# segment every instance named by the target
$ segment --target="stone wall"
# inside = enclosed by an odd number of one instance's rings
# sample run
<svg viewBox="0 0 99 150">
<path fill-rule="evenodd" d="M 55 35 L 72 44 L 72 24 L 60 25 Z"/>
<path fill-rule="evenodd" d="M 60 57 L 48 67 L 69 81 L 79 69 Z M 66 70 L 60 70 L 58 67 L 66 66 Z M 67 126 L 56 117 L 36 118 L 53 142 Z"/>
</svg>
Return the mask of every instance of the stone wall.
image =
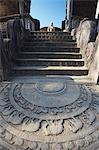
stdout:
<svg viewBox="0 0 99 150">
<path fill-rule="evenodd" d="M 72 18 L 74 18 L 78 16 L 79 18 L 80 19 L 84 19 L 82 18 L 88 17 L 92 19 L 94 19 L 96 11 L 97 3 L 98 0 L 73 0 L 73 7 L 72 14 Z"/>
<path fill-rule="evenodd" d="M 96 40 L 94 44 L 93 53 L 92 58 L 92 62 L 90 66 L 90 72 L 89 73 L 92 79 L 96 82 L 98 81 L 99 83 L 99 78 L 98 80 L 99 76 L 99 32 L 96 39 Z"/>
<path fill-rule="evenodd" d="M 5 80 L 6 80 L 10 71 L 12 63 L 12 54 L 13 48 L 11 39 L 6 38 L 5 40 L 3 37 L 2 32 L 0 32 L 0 81 Z"/>
<path fill-rule="evenodd" d="M 5 16 L 16 14 L 18 13 L 18 0 L 13 0 L 15 1 L 11 0 L 2 0 L 4 1 L 0 1 L 0 17 Z"/>
<path fill-rule="evenodd" d="M 3 77 L 3 69 L 2 62 L 1 57 L 2 59 L 1 55 L 2 57 L 3 45 L 3 37 L 1 31 L 0 34 L 0 81 L 2 81 Z"/>
<path fill-rule="evenodd" d="M 80 49 L 83 55 L 83 57 L 85 60 L 85 65 L 89 70 L 89 78 L 90 76 L 95 83 L 96 83 L 98 78 L 99 70 L 99 58 L 98 60 L 99 54 L 99 33 L 97 33 L 97 23 L 94 21 L 89 20 L 91 19 L 86 18 L 84 19 L 80 22 L 80 23 L 79 27 L 75 29 L 72 30 L 71 35 L 72 35 L 75 40 L 76 38 L 77 44 L 77 46 L 81 48 Z"/>
<path fill-rule="evenodd" d="M 89 18 L 94 21 L 95 19 L 96 9 L 98 0 L 67 0 L 66 11 L 66 15 L 67 13 L 66 18 L 66 27 L 65 27 L 68 32 L 68 30 L 71 31 L 73 29 L 78 27 L 81 20 L 87 17 L 88 18 Z"/>
<path fill-rule="evenodd" d="M 27 0 L 22 0 L 24 1 L 20 4 L 19 5 L 19 0 L 0 0 L 0 17 L 5 16 L 16 14 L 27 13 L 29 14 L 30 13 L 30 9 L 31 1 Z M 19 7 L 20 5 L 20 9 L 19 11 Z M 22 13 L 21 11 L 22 9 Z"/>
</svg>

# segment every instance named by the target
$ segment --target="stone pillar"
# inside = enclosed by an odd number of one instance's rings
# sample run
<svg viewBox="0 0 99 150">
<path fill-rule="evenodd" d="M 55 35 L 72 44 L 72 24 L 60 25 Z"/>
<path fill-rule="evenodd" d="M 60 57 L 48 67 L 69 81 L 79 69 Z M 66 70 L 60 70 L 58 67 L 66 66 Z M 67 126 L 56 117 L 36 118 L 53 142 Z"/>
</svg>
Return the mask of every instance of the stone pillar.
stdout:
<svg viewBox="0 0 99 150">
<path fill-rule="evenodd" d="M 27 10 L 26 8 L 26 13 L 28 13 L 29 15 L 30 12 L 31 0 L 26 0 L 26 6 Z"/>
<path fill-rule="evenodd" d="M 98 0 L 97 5 L 95 18 L 96 19 L 98 20 L 97 31 L 98 33 L 99 31 L 99 0 Z"/>
<path fill-rule="evenodd" d="M 99 0 L 98 0 L 97 5 L 95 18 L 98 19 L 99 19 Z"/>
<path fill-rule="evenodd" d="M 19 0 L 19 12 L 23 17 L 24 11 L 24 0 Z"/>
<path fill-rule="evenodd" d="M 72 28 L 72 14 L 73 4 L 73 0 L 67 0 L 66 11 L 66 19 L 65 30 L 68 31 Z"/>
<path fill-rule="evenodd" d="M 22 16 L 25 12 L 26 13 L 29 14 L 30 12 L 30 10 L 31 0 L 19 0 L 19 11 Z"/>
</svg>

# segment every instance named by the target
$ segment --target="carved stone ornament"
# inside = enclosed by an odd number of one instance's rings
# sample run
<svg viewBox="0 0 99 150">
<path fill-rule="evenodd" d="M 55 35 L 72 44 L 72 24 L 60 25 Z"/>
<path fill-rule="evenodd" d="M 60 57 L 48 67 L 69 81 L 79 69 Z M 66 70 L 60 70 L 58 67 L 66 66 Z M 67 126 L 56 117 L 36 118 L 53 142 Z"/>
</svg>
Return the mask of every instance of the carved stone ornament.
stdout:
<svg viewBox="0 0 99 150">
<path fill-rule="evenodd" d="M 42 78 L 38 80 L 36 79 L 31 83 L 8 83 L 2 82 L 0 86 L 0 150 L 81 150 L 90 150 L 90 149 L 94 150 L 98 149 L 99 145 L 99 94 L 95 94 L 91 89 L 86 86 L 82 85 L 78 85 L 72 81 L 64 78 Z"/>
</svg>

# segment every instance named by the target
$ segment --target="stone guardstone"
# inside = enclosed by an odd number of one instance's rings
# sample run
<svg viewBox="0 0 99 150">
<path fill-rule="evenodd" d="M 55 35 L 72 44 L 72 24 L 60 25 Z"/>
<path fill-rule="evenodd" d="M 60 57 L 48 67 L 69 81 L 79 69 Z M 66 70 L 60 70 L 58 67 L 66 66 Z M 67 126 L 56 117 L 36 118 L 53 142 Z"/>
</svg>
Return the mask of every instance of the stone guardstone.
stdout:
<svg viewBox="0 0 99 150">
<path fill-rule="evenodd" d="M 90 150 L 90 149 L 94 150 L 98 149 L 99 145 L 99 93 L 92 92 L 89 87 L 82 85 L 78 85 L 71 80 L 67 80 L 63 78 L 42 78 L 38 80 L 36 79 L 31 83 L 8 83 L 2 82 L 0 86 L 0 150 L 59 150 L 84 150 L 82 149 Z"/>
</svg>

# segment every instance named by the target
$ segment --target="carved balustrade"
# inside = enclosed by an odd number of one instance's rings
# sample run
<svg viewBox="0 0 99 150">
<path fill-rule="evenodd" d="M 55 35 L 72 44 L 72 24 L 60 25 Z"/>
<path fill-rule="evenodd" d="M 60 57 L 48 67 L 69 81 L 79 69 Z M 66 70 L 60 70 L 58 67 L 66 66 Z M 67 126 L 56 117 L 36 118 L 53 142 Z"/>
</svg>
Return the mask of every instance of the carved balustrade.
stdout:
<svg viewBox="0 0 99 150">
<path fill-rule="evenodd" d="M 71 34 L 77 42 L 78 48 L 79 46 L 82 53 L 83 57 L 84 58 L 86 67 L 89 69 L 89 77 L 92 78 L 93 82 L 97 83 L 97 82 L 99 75 L 99 32 L 97 32 L 97 25 L 96 21 L 93 21 L 87 18 L 83 19 L 80 23 L 79 27 L 75 29 L 73 29 Z"/>
<path fill-rule="evenodd" d="M 60 39 L 65 39 L 65 37 L 67 36 L 65 33 L 63 37 L 63 32 L 38 32 L 36 31 L 36 32 L 32 32 L 33 38 L 34 40 L 56 40 L 57 39 L 58 40 L 58 39 L 60 40 Z M 70 36 L 68 35 L 68 38 L 70 38 Z M 61 35 L 59 36 L 59 34 Z M 69 34 L 69 33 L 68 34 Z"/>
<path fill-rule="evenodd" d="M 0 32 L 0 79 L 2 80 L 6 80 L 11 72 L 13 66 L 15 62 L 15 60 L 22 44 L 23 38 L 25 37 L 25 33 L 27 35 L 29 34 L 24 32 L 28 32 L 30 31 L 25 31 L 24 27 L 23 29 L 22 20 L 20 19 L 12 19 L 7 22 L 7 28 L 6 32 Z"/>
</svg>

